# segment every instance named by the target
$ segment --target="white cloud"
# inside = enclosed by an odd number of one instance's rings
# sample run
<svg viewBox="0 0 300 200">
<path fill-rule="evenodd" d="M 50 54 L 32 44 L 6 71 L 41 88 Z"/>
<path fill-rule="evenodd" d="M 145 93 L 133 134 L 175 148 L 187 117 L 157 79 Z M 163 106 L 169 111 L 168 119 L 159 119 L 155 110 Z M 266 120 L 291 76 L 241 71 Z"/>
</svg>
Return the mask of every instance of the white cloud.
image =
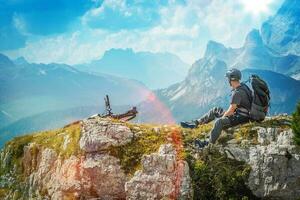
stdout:
<svg viewBox="0 0 300 200">
<path fill-rule="evenodd" d="M 102 14 L 105 10 L 106 8 L 110 8 L 114 10 L 118 10 L 122 12 L 124 12 L 128 9 L 127 8 L 125 4 L 125 1 L 121 0 L 106 0 L 105 2 L 104 0 L 102 4 L 98 3 L 95 7 L 86 12 L 82 18 L 83 23 L 85 23 L 86 24 L 89 19 L 92 18 L 97 17 Z"/>
<path fill-rule="evenodd" d="M 260 16 L 253 16 L 244 10 L 240 1 L 232 0 L 191 0 L 184 4 L 176 4 L 165 7 L 161 6 L 159 12 L 161 18 L 160 23 L 149 29 L 140 29 L 112 31 L 107 31 L 99 29 L 93 29 L 89 28 L 85 20 L 94 16 L 97 17 L 101 12 L 102 7 L 94 8 L 86 13 L 82 18 L 83 25 L 77 31 L 56 36 L 45 37 L 29 41 L 26 47 L 17 51 L 7 52 L 14 57 L 21 55 L 30 60 L 36 62 L 57 62 L 73 64 L 78 63 L 87 62 L 93 59 L 100 58 L 104 51 L 113 48 L 132 48 L 137 51 L 170 52 L 174 53 L 183 58 L 185 62 L 191 63 L 200 58 L 204 52 L 208 40 L 215 40 L 223 43 L 227 46 L 237 47 L 241 46 L 247 33 L 253 28 L 259 28 L 262 22 L 272 13 L 264 14 Z M 106 5 L 121 10 L 128 15 L 132 14 L 131 9 L 128 10 L 123 1 L 104 1 Z"/>
<path fill-rule="evenodd" d="M 27 26 L 25 21 L 22 16 L 16 13 L 14 13 L 12 19 L 13 24 L 14 26 L 19 32 L 20 33 L 23 35 L 28 35 L 26 36 L 30 35 L 27 30 Z"/>
</svg>

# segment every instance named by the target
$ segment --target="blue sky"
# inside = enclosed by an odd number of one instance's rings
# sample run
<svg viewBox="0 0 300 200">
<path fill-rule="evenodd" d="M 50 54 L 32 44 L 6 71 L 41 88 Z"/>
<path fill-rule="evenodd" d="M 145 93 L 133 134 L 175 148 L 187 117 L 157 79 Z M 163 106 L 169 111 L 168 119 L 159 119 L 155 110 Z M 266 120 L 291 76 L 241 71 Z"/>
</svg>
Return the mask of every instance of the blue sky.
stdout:
<svg viewBox="0 0 300 200">
<path fill-rule="evenodd" d="M 14 58 L 21 56 L 32 62 L 42 62 L 46 63 L 55 62 L 73 64 L 83 63 L 101 57 L 105 51 L 111 48 L 132 48 L 136 51 L 169 52 L 176 54 L 189 64 L 203 56 L 207 42 L 213 40 L 224 43 L 226 46 L 237 47 L 241 46 L 247 33 L 254 28 L 260 28 L 261 23 L 276 12 L 283 0 L 160 0 L 36 0 L 0 0 L 0 51 Z"/>
</svg>

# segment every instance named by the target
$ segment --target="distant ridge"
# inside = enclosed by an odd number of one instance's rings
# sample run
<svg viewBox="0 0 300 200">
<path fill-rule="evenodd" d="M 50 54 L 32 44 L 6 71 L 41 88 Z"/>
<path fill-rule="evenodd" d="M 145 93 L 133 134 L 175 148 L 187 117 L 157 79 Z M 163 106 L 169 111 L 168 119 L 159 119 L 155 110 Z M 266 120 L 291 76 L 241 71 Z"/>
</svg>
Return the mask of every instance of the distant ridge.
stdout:
<svg viewBox="0 0 300 200">
<path fill-rule="evenodd" d="M 153 89 L 163 88 L 175 83 L 183 80 L 188 70 L 188 64 L 184 63 L 180 58 L 173 54 L 169 53 L 162 53 L 140 52 L 135 52 L 131 49 L 110 49 L 104 53 L 103 57 L 90 63 L 76 66 L 80 70 L 89 72 L 104 73 L 122 77 L 134 79 L 143 82 L 147 86 Z"/>
</svg>

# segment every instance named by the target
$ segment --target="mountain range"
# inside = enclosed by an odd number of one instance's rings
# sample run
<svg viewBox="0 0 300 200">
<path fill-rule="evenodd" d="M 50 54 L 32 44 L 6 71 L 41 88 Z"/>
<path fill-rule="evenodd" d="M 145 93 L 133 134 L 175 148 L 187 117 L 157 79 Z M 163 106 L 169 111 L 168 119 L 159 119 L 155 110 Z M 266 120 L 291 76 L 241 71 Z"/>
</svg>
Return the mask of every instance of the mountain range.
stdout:
<svg viewBox="0 0 300 200">
<path fill-rule="evenodd" d="M 271 70 L 280 73 L 288 75 L 293 75 L 297 73 L 300 69 L 300 56 L 293 54 L 281 54 L 269 48 L 263 41 L 261 34 L 259 30 L 253 29 L 247 36 L 244 43 L 243 47 L 235 49 L 231 48 L 227 48 L 222 44 L 212 41 L 208 43 L 204 58 L 216 58 L 226 63 L 227 67 L 234 67 L 240 69 L 244 69 L 248 68 L 257 69 Z"/>
<path fill-rule="evenodd" d="M 152 89 L 159 89 L 167 87 L 172 84 L 182 81 L 185 77 L 189 68 L 189 65 L 183 62 L 180 58 L 173 54 L 169 53 L 162 53 L 140 52 L 135 52 L 131 49 L 111 49 L 106 51 L 101 59 L 93 61 L 87 64 L 76 65 L 75 67 L 80 70 L 89 72 L 98 73 L 103 73 L 123 77 L 134 79 L 142 82 L 148 87 Z"/>
<path fill-rule="evenodd" d="M 134 80 L 102 74 L 93 74 L 80 71 L 71 66 L 62 64 L 44 64 L 28 63 L 23 57 L 14 61 L 4 55 L 0 54 L 0 125 L 0 133 L 6 137 L 11 134 L 28 132 L 58 127 L 66 123 L 89 116 L 93 113 L 102 113 L 104 102 L 103 98 L 106 94 L 110 95 L 111 101 L 113 108 L 118 108 L 125 105 L 135 105 L 144 100 L 150 92 L 148 88 L 140 82 Z M 37 121 L 52 122 L 38 125 Z M 38 118 L 42 116 L 42 120 Z"/>
<path fill-rule="evenodd" d="M 286 0 L 278 11 L 276 15 L 270 18 L 262 25 L 261 30 L 262 37 L 264 42 L 267 47 L 280 54 L 287 55 L 300 55 L 300 11 L 300 5 L 298 0 Z"/>
<path fill-rule="evenodd" d="M 198 117 L 214 106 L 228 106 L 231 90 L 224 76 L 227 69 L 234 67 L 242 70 L 243 80 L 247 80 L 250 74 L 258 74 L 269 84 L 271 91 L 271 105 L 270 114 L 283 113 L 291 113 L 300 99 L 300 38 L 299 34 L 300 26 L 300 7 L 297 0 L 286 0 L 276 14 L 263 23 L 260 30 L 254 29 L 248 34 L 242 47 L 238 48 L 225 47 L 223 44 L 213 41 L 208 42 L 204 56 L 193 64 L 188 71 L 188 65 L 172 54 L 168 53 L 135 52 L 131 49 L 113 49 L 106 51 L 101 59 L 85 64 L 72 66 L 64 64 L 51 63 L 47 64 L 29 63 L 22 57 L 12 60 L 0 53 L 0 122 L 1 144 L 12 137 L 23 133 L 60 127 L 72 121 L 84 118 L 94 113 L 101 113 L 103 109 L 103 98 L 105 94 L 110 94 L 114 111 L 119 112 L 126 110 L 129 106 L 138 105 L 139 114 L 136 122 L 145 122 L 173 123 Z M 148 88 L 157 89 L 152 92 Z"/>
<path fill-rule="evenodd" d="M 246 37 L 244 44 L 241 48 L 227 48 L 223 44 L 213 41 L 208 42 L 204 56 L 193 64 L 184 81 L 174 84 L 167 88 L 155 91 L 156 95 L 171 111 L 176 121 L 193 119 L 199 117 L 211 108 L 215 106 L 221 106 L 227 108 L 231 90 L 224 76 L 225 72 L 231 68 L 237 68 L 242 70 L 244 80 L 247 80 L 251 74 L 258 74 L 269 84 L 271 92 L 271 105 L 270 114 L 283 113 L 290 113 L 294 111 L 296 103 L 300 100 L 300 81 L 295 79 L 300 79 L 300 58 L 298 48 L 300 43 L 299 32 L 300 22 L 299 18 L 300 12 L 300 7 L 296 0 L 286 0 L 276 14 L 263 24 L 261 30 L 252 30 Z M 156 122 L 156 118 L 161 118 L 159 113 L 156 117 L 153 113 L 146 116 L 144 120 L 149 121 Z M 149 102 L 145 102 L 139 107 L 153 107 L 154 105 Z"/>
<path fill-rule="evenodd" d="M 151 92 L 145 84 L 147 84 L 154 88 L 164 87 L 184 79 L 188 66 L 175 55 L 168 53 L 135 52 L 131 49 L 111 49 L 105 53 L 101 59 L 92 62 L 88 64 L 71 66 L 70 65 L 54 63 L 47 64 L 39 63 L 29 63 L 23 56 L 13 60 L 0 53 L 0 139 L 1 137 L 0 147 L 6 141 L 13 137 L 21 134 L 60 127 L 66 124 L 86 117 L 96 113 L 102 113 L 104 110 L 104 104 L 103 97 L 107 94 L 109 94 L 114 112 L 122 112 L 139 103 L 147 99 Z"/>
</svg>

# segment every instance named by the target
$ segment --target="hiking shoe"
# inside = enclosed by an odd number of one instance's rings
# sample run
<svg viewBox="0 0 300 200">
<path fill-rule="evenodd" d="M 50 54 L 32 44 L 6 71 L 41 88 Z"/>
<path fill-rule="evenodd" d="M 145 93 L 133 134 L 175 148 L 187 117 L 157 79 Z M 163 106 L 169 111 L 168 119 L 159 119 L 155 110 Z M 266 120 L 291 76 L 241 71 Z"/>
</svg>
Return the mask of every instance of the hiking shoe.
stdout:
<svg viewBox="0 0 300 200">
<path fill-rule="evenodd" d="M 197 139 L 194 141 L 195 148 L 196 147 L 200 149 L 204 149 L 203 148 L 209 145 L 209 141 L 205 140 L 201 140 Z"/>
<path fill-rule="evenodd" d="M 197 127 L 199 123 L 197 121 L 193 121 L 189 122 L 183 121 L 184 122 L 180 122 L 181 127 L 186 128 L 188 128 L 192 129 L 197 128 Z"/>
</svg>

